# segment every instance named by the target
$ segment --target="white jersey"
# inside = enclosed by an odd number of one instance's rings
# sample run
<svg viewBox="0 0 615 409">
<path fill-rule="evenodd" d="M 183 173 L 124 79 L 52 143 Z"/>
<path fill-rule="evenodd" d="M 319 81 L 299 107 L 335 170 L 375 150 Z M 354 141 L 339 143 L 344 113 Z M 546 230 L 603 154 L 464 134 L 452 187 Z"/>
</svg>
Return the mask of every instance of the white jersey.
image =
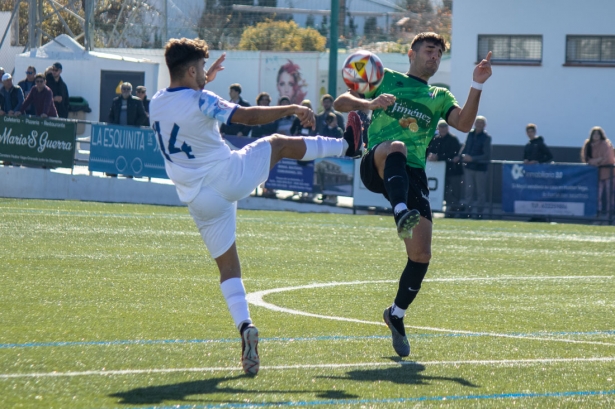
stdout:
<svg viewBox="0 0 615 409">
<path fill-rule="evenodd" d="M 165 161 L 166 173 L 174 183 L 181 201 L 190 202 L 195 198 L 203 184 L 208 184 L 216 175 L 215 168 L 218 163 L 229 158 L 231 151 L 220 135 L 218 122 L 229 123 L 234 112 L 239 106 L 223 99 L 210 91 L 180 87 L 162 89 L 155 94 L 150 103 L 150 119 L 157 136 L 158 144 Z"/>
</svg>

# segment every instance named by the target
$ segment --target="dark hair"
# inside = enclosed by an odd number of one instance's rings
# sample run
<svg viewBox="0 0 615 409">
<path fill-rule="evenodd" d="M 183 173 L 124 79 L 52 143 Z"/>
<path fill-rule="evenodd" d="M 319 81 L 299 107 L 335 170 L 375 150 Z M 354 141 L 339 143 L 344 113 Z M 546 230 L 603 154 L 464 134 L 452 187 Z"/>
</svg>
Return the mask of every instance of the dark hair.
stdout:
<svg viewBox="0 0 615 409">
<path fill-rule="evenodd" d="M 594 132 L 598 132 L 601 140 L 607 140 L 606 134 L 602 128 L 598 126 L 594 126 L 596 127 L 591 128 L 588 139 L 585 142 L 583 147 L 581 151 L 581 158 L 583 162 L 587 163 L 588 159 L 592 158 L 592 151 L 591 142 Z"/>
<path fill-rule="evenodd" d="M 29 66 L 28 65 L 27 70 L 33 71 L 36 75 L 37 71 L 36 68 L 33 66 Z"/>
<path fill-rule="evenodd" d="M 441 47 L 443 54 L 447 49 L 446 42 L 442 36 L 436 33 L 432 32 L 424 32 L 416 35 L 413 40 L 411 44 L 411 49 L 415 52 L 419 50 L 421 46 L 424 42 L 428 42 Z"/>
<path fill-rule="evenodd" d="M 180 39 L 170 39 L 165 46 L 165 60 L 172 80 L 177 80 L 182 78 L 185 74 L 188 68 L 200 59 L 209 58 L 208 47 L 205 41 L 200 39 L 193 39 L 182 38 Z"/>
<path fill-rule="evenodd" d="M 536 131 L 536 125 L 532 123 L 531 123 L 526 126 L 526 132 L 531 129 L 532 130 Z"/>
<path fill-rule="evenodd" d="M 259 93 L 256 99 L 256 104 L 258 105 L 262 99 L 266 97 L 270 99 L 271 102 L 271 98 L 270 95 L 266 92 L 262 92 L 260 93 Z"/>
<path fill-rule="evenodd" d="M 242 88 L 240 84 L 238 83 L 233 83 L 235 84 L 231 84 L 229 88 L 231 90 L 233 90 L 241 94 L 242 90 Z"/>
<path fill-rule="evenodd" d="M 333 103 L 334 99 L 330 94 L 324 94 L 321 98 L 321 104 L 324 100 L 328 99 L 332 101 Z"/>
<path fill-rule="evenodd" d="M 292 99 L 289 97 L 291 103 L 297 104 L 304 99 L 307 93 L 301 89 L 305 86 L 305 81 L 302 80 L 300 72 L 300 66 L 294 63 L 288 58 L 288 62 L 280 67 L 277 74 L 276 81 L 276 85 L 279 84 L 280 78 L 282 73 L 286 72 L 292 77 L 294 81 L 293 87 L 293 91 Z"/>
<path fill-rule="evenodd" d="M 135 90 L 137 92 L 142 91 L 146 92 L 146 87 L 142 85 L 138 86 L 137 86 Z"/>
<path fill-rule="evenodd" d="M 45 80 L 46 79 L 44 74 L 42 73 L 37 73 L 35 76 L 35 80 L 40 78 L 41 79 Z"/>
<path fill-rule="evenodd" d="M 325 120 L 326 123 L 328 124 L 334 120 L 338 118 L 337 117 L 333 112 L 329 112 L 326 117 Z"/>
<path fill-rule="evenodd" d="M 288 101 L 290 105 L 290 101 L 291 102 L 290 98 L 286 96 L 281 96 L 283 97 L 280 97 L 278 101 L 278 105 L 280 105 L 282 101 L 286 100 L 287 101 Z"/>
</svg>

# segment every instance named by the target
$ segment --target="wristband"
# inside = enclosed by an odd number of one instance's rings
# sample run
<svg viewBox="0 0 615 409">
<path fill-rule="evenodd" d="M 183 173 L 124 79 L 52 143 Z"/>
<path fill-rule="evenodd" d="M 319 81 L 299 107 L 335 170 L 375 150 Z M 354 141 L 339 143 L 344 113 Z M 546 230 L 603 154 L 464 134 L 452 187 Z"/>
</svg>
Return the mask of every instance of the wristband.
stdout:
<svg viewBox="0 0 615 409">
<path fill-rule="evenodd" d="M 471 88 L 477 89 L 478 90 L 482 90 L 483 88 L 483 83 L 479 83 L 475 81 L 472 81 Z"/>
</svg>

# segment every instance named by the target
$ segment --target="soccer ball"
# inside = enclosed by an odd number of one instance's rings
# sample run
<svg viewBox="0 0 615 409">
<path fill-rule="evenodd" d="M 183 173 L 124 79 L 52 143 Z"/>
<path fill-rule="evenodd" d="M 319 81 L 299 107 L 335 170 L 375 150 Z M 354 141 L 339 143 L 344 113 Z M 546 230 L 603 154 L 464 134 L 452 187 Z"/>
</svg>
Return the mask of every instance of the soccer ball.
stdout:
<svg viewBox="0 0 615 409">
<path fill-rule="evenodd" d="M 384 68 L 380 59 L 374 54 L 368 51 L 360 50 L 347 57 L 344 63 L 342 73 L 343 80 L 350 89 L 359 93 L 363 94 L 373 90 L 381 84 L 384 74 Z"/>
</svg>

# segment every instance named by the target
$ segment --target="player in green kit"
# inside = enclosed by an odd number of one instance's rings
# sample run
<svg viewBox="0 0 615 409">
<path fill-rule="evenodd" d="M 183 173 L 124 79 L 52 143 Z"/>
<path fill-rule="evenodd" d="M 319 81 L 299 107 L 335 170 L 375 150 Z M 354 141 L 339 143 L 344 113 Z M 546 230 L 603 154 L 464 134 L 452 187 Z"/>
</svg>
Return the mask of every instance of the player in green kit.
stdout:
<svg viewBox="0 0 615 409">
<path fill-rule="evenodd" d="M 368 94 L 362 95 L 352 91 L 346 92 L 336 99 L 333 106 L 337 111 L 373 110 L 372 121 L 368 131 L 368 151 L 361 161 L 361 180 L 370 191 L 383 194 L 391 203 L 399 237 L 404 240 L 408 260 L 400 279 L 397 294 L 393 304 L 385 309 L 383 317 L 392 334 L 392 343 L 397 354 L 403 357 L 410 355 L 410 348 L 405 332 L 403 321 L 406 310 L 416 297 L 427 271 L 431 257 L 432 219 L 428 197 L 429 193 L 425 171 L 426 150 L 435 132 L 439 119 L 443 117 L 449 125 L 463 132 L 469 132 L 476 118 L 483 83 L 491 76 L 491 52 L 474 68 L 473 81 L 465 105 L 460 109 L 455 98 L 447 89 L 428 85 L 428 80 L 437 72 L 442 55 L 446 50 L 446 44 L 443 38 L 435 33 L 420 33 L 413 39 L 409 53 L 410 71 L 405 74 L 386 69 L 381 85 Z"/>
</svg>

